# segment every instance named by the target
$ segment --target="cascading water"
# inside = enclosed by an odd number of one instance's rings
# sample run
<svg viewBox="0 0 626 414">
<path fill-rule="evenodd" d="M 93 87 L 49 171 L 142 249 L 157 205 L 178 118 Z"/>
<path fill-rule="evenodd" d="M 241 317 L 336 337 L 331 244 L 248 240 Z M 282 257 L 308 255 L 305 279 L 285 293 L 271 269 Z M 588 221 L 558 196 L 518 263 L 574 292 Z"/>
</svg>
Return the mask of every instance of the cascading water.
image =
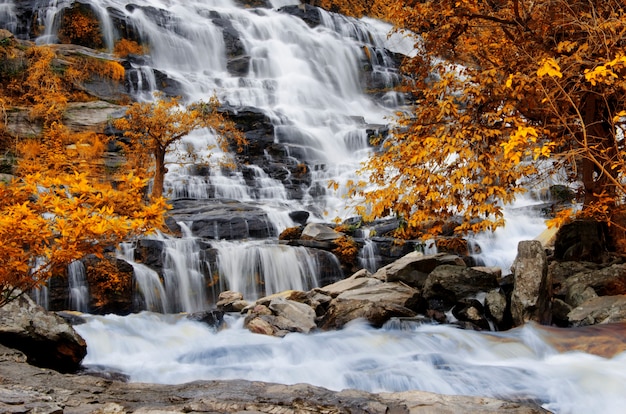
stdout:
<svg viewBox="0 0 626 414">
<path fill-rule="evenodd" d="M 100 370 L 104 367 L 130 376 L 131 381 L 162 383 L 180 383 L 204 379 L 242 379 L 290 384 L 307 383 L 335 390 L 354 388 L 375 392 L 390 391 L 422 390 L 444 394 L 487 396 L 509 400 L 534 401 L 557 413 L 587 414 L 593 412 L 612 414 L 622 413 L 626 398 L 626 353 L 607 358 L 578 352 L 560 353 L 545 341 L 559 331 L 530 324 L 512 331 L 486 334 L 439 325 L 414 325 L 393 321 L 377 330 L 356 322 L 341 331 L 307 334 L 290 334 L 283 338 L 253 334 L 242 327 L 242 319 L 227 318 L 228 329 L 216 330 L 206 325 L 175 315 L 160 315 L 141 313 L 126 317 L 114 316 L 86 316 L 88 322 L 75 328 L 90 346 L 84 365 Z"/>
<path fill-rule="evenodd" d="M 70 293 L 70 309 L 82 312 L 89 312 L 89 292 L 87 282 L 85 267 L 81 261 L 73 261 L 68 267 L 67 273 L 68 277 L 68 282 Z"/>
<path fill-rule="evenodd" d="M 385 90 L 399 80 L 385 48 L 402 51 L 405 40 L 387 36 L 389 26 L 371 19 L 354 20 L 321 11 L 318 26 L 278 10 L 242 8 L 227 0 L 96 0 L 86 1 L 100 18 L 105 45 L 110 49 L 117 39 L 114 18 L 120 20 L 149 48 L 149 55 L 131 60 L 130 85 L 138 99 L 152 99 L 151 93 L 166 81 L 188 101 L 207 100 L 214 95 L 235 112 L 254 108 L 271 121 L 272 131 L 267 146 L 280 145 L 280 151 L 265 150 L 263 165 L 251 165 L 233 172 L 212 167 L 199 174 L 198 167 L 172 165 L 166 179 L 166 192 L 174 199 L 192 199 L 207 204 L 221 200 L 261 211 L 269 240 L 255 240 L 252 228 L 220 227 L 218 222 L 201 238 L 190 230 L 193 223 L 180 221 L 182 238 L 157 237 L 154 241 L 163 245 L 163 279 L 152 269 L 134 260 L 134 244 L 121 245 L 120 257 L 132 264 L 144 308 L 161 314 L 146 312 L 125 317 L 86 315 L 87 323 L 76 327 L 90 348 L 84 365 L 122 371 L 133 381 L 177 383 L 201 379 L 241 378 L 288 383 L 305 382 L 333 389 L 356 388 L 374 391 L 420 390 L 539 401 L 547 408 L 563 413 L 620 412 L 625 404 L 626 355 L 602 358 L 582 353 L 560 353 L 546 344 L 532 325 L 508 333 L 484 334 L 442 326 L 399 327 L 392 324 L 378 331 L 356 323 L 339 332 L 288 335 L 281 339 L 253 334 L 242 328 L 242 321 L 227 316 L 228 328 L 217 332 L 204 325 L 167 313 L 200 310 L 223 289 L 240 290 L 248 299 L 286 289 L 308 290 L 317 285 L 321 265 L 303 248 L 276 244 L 275 236 L 294 223 L 289 213 L 300 210 L 310 212 L 310 221 L 327 221 L 335 217 L 346 218 L 353 214 L 345 205 L 343 185 L 336 192 L 326 189 L 330 178 L 341 184 L 356 178 L 355 171 L 367 154 L 370 131 L 387 123 L 386 117 L 402 104 L 402 96 L 388 89 L 374 98 L 363 93 L 362 67 L 370 67 L 368 82 Z M 510 266 L 518 240 L 534 237 L 544 229 L 543 222 L 509 214 L 507 231 L 477 238 L 483 249 L 482 260 L 489 265 Z M 47 28 L 37 43 L 55 42 L 59 11 L 71 5 L 71 1 L 36 2 L 41 25 Z M 198 131 L 186 138 L 185 146 L 202 156 L 215 141 L 210 131 Z M 0 2 L 0 21 L 4 27 L 13 27 L 12 1 Z M 286 186 L 301 164 L 310 174 L 310 180 Z M 376 253 L 362 254 L 363 266 L 374 269 Z M 207 244 L 215 253 L 215 260 L 202 256 Z M 271 5 L 276 8 L 299 2 L 274 0 Z M 513 241 L 501 252 L 504 240 Z M 331 262 L 331 273 L 339 268 Z"/>
</svg>

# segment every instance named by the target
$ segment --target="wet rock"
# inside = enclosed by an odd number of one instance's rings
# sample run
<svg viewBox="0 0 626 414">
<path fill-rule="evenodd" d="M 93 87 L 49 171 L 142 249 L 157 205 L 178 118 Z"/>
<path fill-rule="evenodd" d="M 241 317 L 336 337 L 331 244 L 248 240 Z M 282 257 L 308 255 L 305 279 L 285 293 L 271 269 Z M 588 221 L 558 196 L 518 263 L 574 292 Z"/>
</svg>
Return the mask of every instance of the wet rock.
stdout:
<svg viewBox="0 0 626 414">
<path fill-rule="evenodd" d="M 562 226 L 557 233 L 554 248 L 554 256 L 557 260 L 572 261 L 584 261 L 600 263 L 605 260 L 607 249 L 607 230 L 605 225 L 596 221 L 584 220 L 576 220 Z"/>
<path fill-rule="evenodd" d="M 573 326 L 582 326 L 620 322 L 626 322 L 626 295 L 617 295 L 615 296 L 603 296 L 590 299 L 572 310 L 568 315 L 568 321 Z"/>
<path fill-rule="evenodd" d="M 180 232 L 179 222 L 191 223 L 190 228 L 194 236 L 202 238 L 235 240 L 247 238 L 263 238 L 276 237 L 276 232 L 264 210 L 252 204 L 240 202 L 233 200 L 201 200 L 179 199 L 173 201 L 174 210 L 168 216 L 166 223 L 172 231 Z"/>
<path fill-rule="evenodd" d="M 74 372 L 79 369 L 80 363 L 86 354 L 86 343 L 63 318 L 42 308 L 25 294 L 15 300 L 0 308 L 0 343 L 6 346 L 20 350 L 25 354 L 29 362 L 35 365 L 54 369 L 63 372 Z"/>
<path fill-rule="evenodd" d="M 187 315 L 187 319 L 204 323 L 213 328 L 217 328 L 221 327 L 224 321 L 224 311 L 220 310 L 210 310 L 208 311 L 195 312 Z"/>
<path fill-rule="evenodd" d="M 249 303 L 243 299 L 243 295 L 238 292 L 228 291 L 224 291 L 219 294 L 218 301 L 216 304 L 217 309 L 226 312 L 240 312 L 244 309 L 249 306 Z"/>
<path fill-rule="evenodd" d="M 585 287 L 591 287 L 600 296 L 626 294 L 626 264 L 615 264 L 601 269 L 582 272 L 576 274 L 566 279 L 563 286 L 566 291 L 570 291 L 574 285 L 581 285 Z"/>
<path fill-rule="evenodd" d="M 417 290 L 400 282 L 388 282 L 344 291 L 332 300 L 327 311 L 318 325 L 324 330 L 341 328 L 351 321 L 362 318 L 368 321 L 372 326 L 379 327 L 393 317 L 414 317 L 422 307 L 421 297 Z"/>
<path fill-rule="evenodd" d="M 373 277 L 388 282 L 400 281 L 414 287 L 419 289 L 423 288 L 426 279 L 431 272 L 436 268 L 441 265 L 447 264 L 461 266 L 465 266 L 463 260 L 458 256 L 444 253 L 427 255 L 414 251 L 406 255 L 390 264 L 383 267 L 374 273 Z"/>
<path fill-rule="evenodd" d="M 531 241 L 521 241 L 518 245 L 518 253 L 511 269 L 514 275 L 514 287 L 511 299 L 511 314 L 515 325 L 521 325 L 531 320 L 543 324 L 549 324 L 551 320 L 550 300 L 552 295 L 552 284 L 547 269 L 547 256 L 540 241 L 533 240 Z"/>
<path fill-rule="evenodd" d="M 322 224 L 316 223 L 310 223 L 306 225 L 302 232 L 301 238 L 305 240 L 310 240 L 324 242 L 330 242 L 335 241 L 345 235 L 344 234 Z"/>
<path fill-rule="evenodd" d="M 319 26 L 321 23 L 321 17 L 319 9 L 315 7 L 308 4 L 303 4 L 299 5 L 295 5 L 285 6 L 277 10 L 282 13 L 290 14 L 294 16 L 298 17 L 304 21 L 309 27 L 313 28 Z"/>
<path fill-rule="evenodd" d="M 465 298 L 476 295 L 481 292 L 487 292 L 498 287 L 498 282 L 496 276 L 492 273 L 484 272 L 463 266 L 453 265 L 440 265 L 428 275 L 424 284 L 422 294 L 426 300 L 435 299 L 442 300 L 448 309 L 458 301 Z"/>
<path fill-rule="evenodd" d="M 305 211 L 294 211 L 289 213 L 289 217 L 295 222 L 300 225 L 305 226 L 310 214 L 309 212 Z"/>
<path fill-rule="evenodd" d="M 505 314 L 507 305 L 507 300 L 505 295 L 499 290 L 494 289 L 486 293 L 485 300 L 485 306 L 487 315 L 493 320 L 500 329 L 504 328 L 502 324 L 505 318 Z"/>
</svg>

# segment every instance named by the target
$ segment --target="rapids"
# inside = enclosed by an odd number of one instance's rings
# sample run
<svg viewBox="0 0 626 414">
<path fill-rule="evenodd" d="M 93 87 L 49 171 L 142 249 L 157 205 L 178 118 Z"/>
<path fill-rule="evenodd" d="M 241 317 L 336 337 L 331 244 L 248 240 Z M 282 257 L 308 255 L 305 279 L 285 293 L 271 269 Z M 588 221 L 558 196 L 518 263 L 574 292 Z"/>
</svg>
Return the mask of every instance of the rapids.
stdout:
<svg viewBox="0 0 626 414">
<path fill-rule="evenodd" d="M 305 334 L 292 333 L 283 338 L 270 337 L 251 333 L 242 327 L 242 318 L 226 317 L 227 328 L 218 331 L 199 322 L 190 321 L 182 315 L 166 315 L 144 312 L 126 317 L 114 316 L 86 316 L 88 322 L 75 328 L 88 342 L 88 354 L 83 364 L 90 370 L 112 370 L 128 375 L 131 381 L 173 384 L 203 379 L 243 379 L 288 384 L 307 383 L 335 390 L 353 388 L 375 392 L 389 391 L 422 390 L 445 394 L 489 396 L 507 400 L 532 400 L 557 413 L 622 413 L 626 403 L 626 353 L 605 357 L 575 351 L 559 352 L 547 341 L 558 330 L 547 330 L 532 324 L 503 333 L 484 333 L 462 330 L 450 326 L 418 324 L 400 321 L 391 321 L 379 331 L 357 322 L 340 331 Z"/>
</svg>

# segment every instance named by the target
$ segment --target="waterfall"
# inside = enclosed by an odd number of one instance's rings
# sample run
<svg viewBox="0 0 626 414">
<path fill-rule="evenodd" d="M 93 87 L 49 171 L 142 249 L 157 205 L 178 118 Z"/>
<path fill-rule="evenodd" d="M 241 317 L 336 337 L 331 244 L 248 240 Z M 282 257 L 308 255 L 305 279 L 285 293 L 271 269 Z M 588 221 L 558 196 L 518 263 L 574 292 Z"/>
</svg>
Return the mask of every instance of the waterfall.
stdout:
<svg viewBox="0 0 626 414">
<path fill-rule="evenodd" d="M 5 28 L 13 33 L 17 32 L 18 25 L 17 18 L 16 20 L 15 6 L 14 2 L 10 0 L 0 0 L 0 27 Z"/>
<path fill-rule="evenodd" d="M 222 241 L 214 244 L 218 251 L 218 267 L 221 290 L 231 290 L 241 292 L 247 300 L 291 289 L 306 291 L 318 286 L 318 277 L 320 270 L 317 262 L 313 256 L 308 253 L 304 247 L 299 247 L 271 244 L 262 241 L 258 242 L 232 242 Z"/>
<path fill-rule="evenodd" d="M 156 312 L 161 312 L 165 313 L 170 311 L 170 307 L 168 303 L 167 296 L 163 285 L 157 272 L 145 265 L 136 262 L 134 257 L 135 247 L 133 243 L 122 243 L 118 251 L 118 257 L 130 264 L 133 268 L 135 282 L 138 288 L 137 292 L 141 297 L 141 301 L 144 309 Z"/>
<path fill-rule="evenodd" d="M 67 273 L 69 289 L 70 309 L 82 312 L 89 312 L 89 292 L 85 267 L 81 261 L 77 260 L 69 264 L 68 267 Z"/>
</svg>

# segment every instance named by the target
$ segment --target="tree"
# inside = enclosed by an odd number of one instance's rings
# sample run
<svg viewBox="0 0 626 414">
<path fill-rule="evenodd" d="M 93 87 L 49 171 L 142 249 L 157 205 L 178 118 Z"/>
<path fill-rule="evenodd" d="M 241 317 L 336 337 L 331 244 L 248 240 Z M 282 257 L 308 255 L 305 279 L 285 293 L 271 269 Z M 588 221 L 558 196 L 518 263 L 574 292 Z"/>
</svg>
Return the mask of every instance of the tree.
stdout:
<svg viewBox="0 0 626 414">
<path fill-rule="evenodd" d="M 146 181 L 130 173 L 114 181 L 98 172 L 101 167 L 97 160 L 102 160 L 102 148 L 95 134 L 71 134 L 61 124 L 53 123 L 41 139 L 35 139 L 20 146 L 21 154 L 16 177 L 11 183 L 0 183 L 0 274 L 0 307 L 24 292 L 42 285 L 54 274 L 64 274 L 68 264 L 90 254 L 101 256 L 106 249 L 114 247 L 119 243 L 164 227 L 163 216 L 166 208 L 165 199 L 153 199 L 149 205 L 143 202 Z"/>
<path fill-rule="evenodd" d="M 361 194 L 371 206 L 368 212 L 362 206 L 359 211 L 371 218 L 396 214 L 406 222 L 399 235 L 410 236 L 441 233 L 443 223 L 458 220 L 457 233 L 479 232 L 502 225 L 502 205 L 511 201 L 536 180 L 558 174 L 569 182 L 580 183 L 578 190 L 584 203 L 582 213 L 607 222 L 615 231 L 623 228 L 626 162 L 623 134 L 626 117 L 626 4 L 619 0 L 421 0 L 412 2 L 396 2 L 388 7 L 389 18 L 401 29 L 416 35 L 417 57 L 407 60 L 403 68 L 410 78 L 406 88 L 416 101 L 411 110 L 398 116 L 398 126 L 364 168 L 375 189 L 353 188 L 353 194 Z"/>
<path fill-rule="evenodd" d="M 218 134 L 218 143 L 223 149 L 227 148 L 229 142 L 233 142 L 240 148 L 245 142 L 243 134 L 237 130 L 233 122 L 227 119 L 222 113 L 218 112 L 219 103 L 215 97 L 207 103 L 198 103 L 185 106 L 181 106 L 178 98 L 164 98 L 158 95 L 156 101 L 135 103 L 128 108 L 125 117 L 114 121 L 114 127 L 124 131 L 124 136 L 130 138 L 130 144 L 123 144 L 126 156 L 138 170 L 148 171 L 153 169 L 152 198 L 157 199 L 161 197 L 163 192 L 164 177 L 167 171 L 165 156 L 169 152 L 174 150 L 184 137 L 194 130 L 201 128 L 210 128 Z"/>
</svg>

